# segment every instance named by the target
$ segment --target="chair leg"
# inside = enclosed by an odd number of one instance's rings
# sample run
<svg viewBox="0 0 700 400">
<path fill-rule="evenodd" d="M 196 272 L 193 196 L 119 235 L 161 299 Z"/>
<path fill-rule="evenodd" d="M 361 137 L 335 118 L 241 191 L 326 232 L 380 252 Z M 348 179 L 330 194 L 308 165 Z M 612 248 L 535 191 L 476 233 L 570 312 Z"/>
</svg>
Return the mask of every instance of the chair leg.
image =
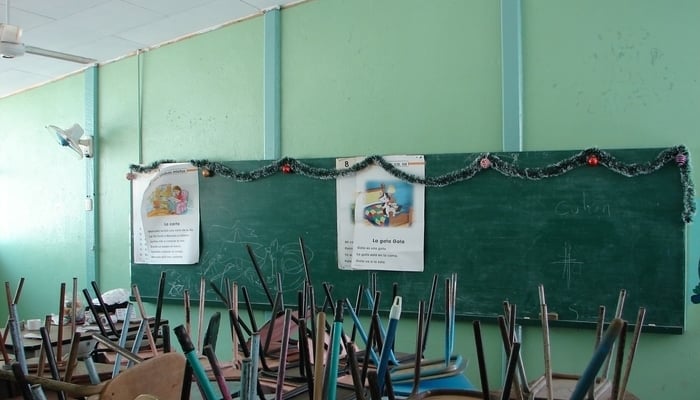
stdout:
<svg viewBox="0 0 700 400">
<path fill-rule="evenodd" d="M 30 387 L 29 383 L 26 379 L 25 375 L 19 363 L 15 362 L 11 365 L 13 373 L 15 378 L 22 395 L 23 400 L 34 400 Z"/>
<path fill-rule="evenodd" d="M 181 395 L 181 400 L 190 400 L 192 382 L 193 376 L 193 372 L 192 368 L 189 363 L 186 363 L 183 379 L 183 383 Z"/>
</svg>

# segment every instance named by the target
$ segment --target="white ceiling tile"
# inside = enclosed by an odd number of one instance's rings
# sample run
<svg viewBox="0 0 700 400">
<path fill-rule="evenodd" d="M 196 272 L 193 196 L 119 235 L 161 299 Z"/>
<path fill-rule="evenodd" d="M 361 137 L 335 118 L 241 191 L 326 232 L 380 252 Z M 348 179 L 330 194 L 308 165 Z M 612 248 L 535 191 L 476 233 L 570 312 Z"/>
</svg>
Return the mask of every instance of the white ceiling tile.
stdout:
<svg viewBox="0 0 700 400">
<path fill-rule="evenodd" d="M 81 25 L 68 22 L 64 19 L 60 19 L 43 25 L 33 29 L 25 30 L 23 34 L 23 42 L 28 45 L 45 48 L 58 51 L 64 51 L 68 48 L 90 41 L 93 34 L 89 29 L 85 28 Z"/>
<path fill-rule="evenodd" d="M 243 0 L 258 9 L 261 10 L 269 9 L 270 8 L 288 3 L 290 3 L 289 1 L 271 0 Z"/>
<path fill-rule="evenodd" d="M 62 19 L 62 23 L 78 26 L 82 29 L 90 31 L 95 34 L 109 35 L 126 30 L 152 23 L 163 16 L 151 10 L 146 9 L 121 1 L 112 1 L 84 10 Z"/>
<path fill-rule="evenodd" d="M 115 0 L 10 0 L 11 11 L 10 14 L 12 19 L 13 9 L 22 10 L 53 19 L 58 19 L 63 18 L 101 4 L 110 2 Z"/>
<path fill-rule="evenodd" d="M 14 10 L 10 13 L 10 17 L 9 21 L 5 18 L 4 13 L 4 7 L 2 13 L 2 22 L 9 22 L 10 24 L 18 26 L 24 29 L 30 29 L 43 24 L 53 21 L 54 19 L 33 13 L 28 12 L 21 10 Z"/>
<path fill-rule="evenodd" d="M 0 78 L 0 96 L 16 92 L 24 88 L 29 87 L 47 81 L 47 77 L 41 76 L 24 71 L 10 69 L 2 73 L 2 78 Z"/>
<path fill-rule="evenodd" d="M 63 61 L 32 55 L 26 55 L 20 58 L 0 61 L 0 98 L 23 89 L 46 83 L 77 70 L 74 63 L 70 63 Z M 5 67 L 5 61 L 11 62 L 11 67 Z M 82 66 L 77 69 L 85 67 Z"/>
<path fill-rule="evenodd" d="M 189 9 L 205 5 L 214 2 L 214 0 L 123 0 L 129 3 L 157 12 L 165 16 L 176 14 Z M 238 0 L 231 0 L 233 1 L 238 2 Z"/>
<path fill-rule="evenodd" d="M 257 13 L 255 9 L 243 3 L 226 0 L 220 1 L 209 2 L 206 6 L 196 7 L 160 20 L 150 25 L 123 32 L 118 35 L 128 40 L 147 44 L 151 46 L 191 33 Z"/>
<path fill-rule="evenodd" d="M 96 59 L 101 62 L 108 61 L 130 54 L 137 50 L 153 46 L 254 14 L 278 4 L 298 3 L 296 0 L 69 0 L 10 0 L 10 23 L 23 28 L 23 42 L 28 45 Z M 44 83 L 84 68 L 84 65 L 29 54 L 10 60 L 0 58 L 0 98 L 25 88 Z M 6 0 L 0 0 L 0 22 L 6 22 L 5 9 Z"/>
</svg>

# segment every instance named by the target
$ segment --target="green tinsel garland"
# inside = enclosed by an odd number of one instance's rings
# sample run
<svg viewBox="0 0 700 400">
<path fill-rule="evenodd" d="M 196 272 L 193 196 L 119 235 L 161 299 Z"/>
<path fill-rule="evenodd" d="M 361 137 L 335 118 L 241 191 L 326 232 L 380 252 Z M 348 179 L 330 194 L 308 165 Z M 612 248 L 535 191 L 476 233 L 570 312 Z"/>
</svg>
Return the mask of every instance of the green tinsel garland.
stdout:
<svg viewBox="0 0 700 400">
<path fill-rule="evenodd" d="M 463 168 L 438 176 L 424 178 L 404 172 L 377 155 L 370 156 L 347 168 L 341 169 L 313 167 L 290 157 L 285 157 L 260 168 L 249 171 L 237 171 L 221 163 L 204 160 L 190 160 L 191 164 L 215 174 L 242 182 L 254 181 L 279 173 L 293 173 L 316 179 L 333 179 L 350 176 L 372 165 L 378 165 L 395 177 L 410 183 L 422 184 L 429 187 L 442 187 L 462 181 L 470 179 L 483 170 L 492 169 L 508 177 L 532 180 L 539 180 L 559 176 L 581 166 L 599 165 L 624 176 L 631 177 L 653 173 L 668 163 L 673 161 L 678 165 L 683 191 L 683 205 L 682 220 L 686 223 L 691 222 L 695 213 L 694 188 L 690 175 L 690 161 L 688 152 L 683 144 L 660 151 L 656 158 L 645 163 L 633 163 L 629 164 L 621 162 L 608 152 L 595 148 L 585 149 L 570 157 L 544 167 L 532 168 L 522 168 L 491 153 L 482 153 Z M 177 162 L 172 160 L 160 160 L 144 166 L 138 165 L 130 165 L 130 173 L 146 173 L 158 168 L 160 164 Z"/>
</svg>

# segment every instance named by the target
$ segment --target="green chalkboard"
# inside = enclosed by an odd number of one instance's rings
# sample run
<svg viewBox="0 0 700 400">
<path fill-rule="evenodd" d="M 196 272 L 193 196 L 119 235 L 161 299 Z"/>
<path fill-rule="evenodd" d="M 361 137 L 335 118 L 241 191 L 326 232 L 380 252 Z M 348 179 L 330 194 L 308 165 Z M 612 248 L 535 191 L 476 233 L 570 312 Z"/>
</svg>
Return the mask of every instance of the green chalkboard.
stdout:
<svg viewBox="0 0 700 400">
<path fill-rule="evenodd" d="M 639 306 L 647 307 L 646 321 L 651 331 L 681 333 L 684 327 L 685 283 L 685 223 L 682 217 L 686 198 L 678 165 L 672 158 L 659 163 L 657 157 L 663 149 L 610 150 L 617 163 L 651 169 L 651 173 L 630 177 L 600 165 L 580 165 L 559 176 L 533 180 L 508 177 L 491 168 L 443 187 L 426 187 L 425 272 L 376 272 L 377 288 L 382 291 L 382 308 L 389 308 L 392 285 L 398 283 L 398 293 L 404 296 L 404 309 L 416 311 L 419 298 L 427 300 L 434 274 L 439 277 L 435 313 L 443 312 L 444 279 L 454 272 L 458 274 L 457 315 L 490 319 L 501 314 L 504 299 L 517 305 L 519 317 L 535 322 L 539 313 L 538 283 L 545 286 L 549 311 L 558 313 L 558 324 L 586 327 L 594 325 L 600 304 L 606 306 L 609 318 L 614 311 L 621 288 L 628 292 L 623 316 L 633 324 Z M 201 255 L 199 264 L 183 266 L 131 264 L 131 278 L 145 300 L 156 298 L 160 273 L 166 271 L 165 300 L 182 301 L 185 289 L 197 300 L 201 276 L 221 287 L 227 279 L 247 288 L 255 305 L 269 304 L 245 246 L 250 245 L 272 291 L 277 285 L 278 273 L 282 278 L 286 303 L 294 304 L 305 277 L 298 238 L 303 237 L 311 278 L 318 298 L 322 298 L 321 282 L 331 283 L 335 298 L 355 298 L 359 285 L 369 286 L 373 272 L 339 270 L 337 266 L 336 221 L 336 184 L 334 179 L 319 179 L 292 173 L 279 173 L 249 182 L 241 182 L 222 176 L 200 177 Z M 573 156 L 577 151 L 497 153 L 490 155 L 517 168 L 563 168 L 560 162 Z M 443 176 L 471 165 L 483 155 L 474 154 L 426 155 L 426 176 Z M 249 171 L 270 165 L 270 161 L 240 161 L 221 164 L 238 171 Z M 335 158 L 299 160 L 309 166 L 334 169 Z M 206 300 L 218 301 L 214 291 L 207 286 Z"/>
</svg>

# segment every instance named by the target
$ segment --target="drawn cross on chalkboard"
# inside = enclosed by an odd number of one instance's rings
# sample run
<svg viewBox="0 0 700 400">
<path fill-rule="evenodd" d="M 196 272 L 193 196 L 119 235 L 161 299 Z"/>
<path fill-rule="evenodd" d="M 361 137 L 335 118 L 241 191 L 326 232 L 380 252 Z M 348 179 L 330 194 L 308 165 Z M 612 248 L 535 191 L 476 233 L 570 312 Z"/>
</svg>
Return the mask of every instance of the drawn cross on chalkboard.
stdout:
<svg viewBox="0 0 700 400">
<path fill-rule="evenodd" d="M 578 261 L 574 258 L 571 258 L 571 246 L 569 242 L 564 242 L 564 255 L 562 260 L 556 261 L 551 262 L 554 264 L 563 264 L 562 274 L 562 278 L 565 278 L 567 282 L 567 289 L 571 288 L 572 274 L 572 267 L 576 264 L 580 266 L 584 262 Z M 578 272 L 580 275 L 580 267 Z"/>
</svg>

